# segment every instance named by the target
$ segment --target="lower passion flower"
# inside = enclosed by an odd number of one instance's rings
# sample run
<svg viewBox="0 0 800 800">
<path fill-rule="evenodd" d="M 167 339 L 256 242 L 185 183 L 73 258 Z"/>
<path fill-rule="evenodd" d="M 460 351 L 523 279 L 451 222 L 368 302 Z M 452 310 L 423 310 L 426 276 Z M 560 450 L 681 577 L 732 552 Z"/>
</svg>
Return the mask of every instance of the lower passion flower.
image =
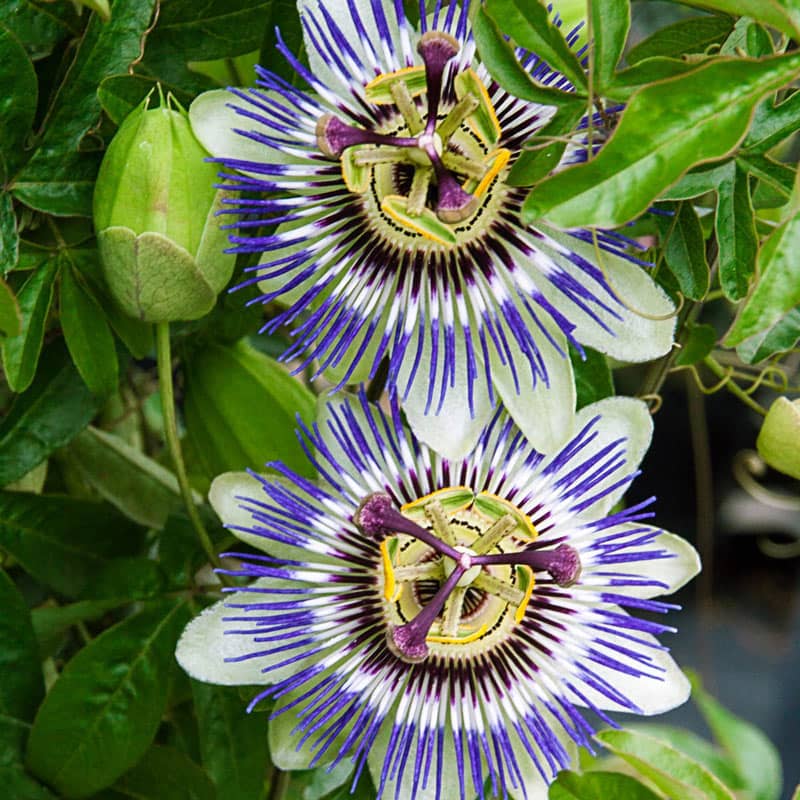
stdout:
<svg viewBox="0 0 800 800">
<path fill-rule="evenodd" d="M 436 799 L 485 797 L 544 798 L 556 772 L 575 763 L 577 744 L 589 747 L 593 728 L 584 713 L 611 724 L 607 711 L 658 714 L 685 701 L 690 684 L 655 636 L 673 628 L 628 614 L 628 609 L 662 613 L 675 607 L 652 598 L 676 590 L 699 571 L 698 555 L 685 540 L 647 524 L 649 502 L 612 512 L 634 476 L 652 434 L 645 404 L 626 398 L 606 399 L 579 412 L 573 437 L 558 453 L 546 457 L 534 449 L 503 410 L 494 416 L 467 457 L 448 461 L 418 441 L 402 424 L 397 406 L 387 415 L 361 397 L 328 404 L 316 426 L 303 430 L 309 456 L 320 475 L 315 484 L 276 463 L 274 478 L 228 472 L 212 484 L 211 503 L 233 533 L 260 553 L 230 553 L 241 565 L 226 574 L 255 579 L 251 584 L 226 590 L 233 596 L 207 609 L 188 626 L 178 644 L 177 659 L 192 678 L 225 685 L 267 685 L 251 702 L 276 701 L 268 729 L 273 762 L 286 770 L 323 766 L 353 773 L 354 787 L 366 765 L 381 797 Z"/>
</svg>

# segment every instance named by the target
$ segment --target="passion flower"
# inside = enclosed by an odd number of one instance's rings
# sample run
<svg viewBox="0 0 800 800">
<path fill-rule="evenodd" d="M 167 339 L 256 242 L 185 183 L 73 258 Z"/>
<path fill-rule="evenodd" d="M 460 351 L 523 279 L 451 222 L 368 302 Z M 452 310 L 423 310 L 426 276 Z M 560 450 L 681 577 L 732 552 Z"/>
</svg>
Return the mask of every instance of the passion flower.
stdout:
<svg viewBox="0 0 800 800">
<path fill-rule="evenodd" d="M 341 384 L 374 378 L 384 363 L 389 388 L 398 392 L 411 425 L 422 440 L 454 458 L 469 452 L 501 400 L 529 440 L 542 451 L 552 450 L 566 439 L 574 407 L 574 386 L 567 345 L 590 346 L 623 361 L 644 361 L 669 351 L 673 336 L 672 304 L 629 252 L 633 243 L 615 232 L 598 232 L 599 256 L 588 231 L 561 232 L 524 223 L 520 212 L 526 192 L 507 183 L 508 173 L 529 140 L 549 122 L 555 109 L 513 97 L 494 81 L 477 58 L 469 18 L 472 2 L 437 4 L 430 16 L 421 2 L 419 32 L 409 24 L 400 2 L 299 0 L 310 70 L 281 43 L 280 50 L 310 90 L 297 89 L 269 70 L 258 68 L 258 88 L 202 94 L 189 109 L 194 131 L 224 166 L 223 186 L 239 195 L 225 203 L 236 217 L 231 251 L 264 254 L 252 280 L 261 286 L 263 303 L 278 299 L 289 307 L 270 321 L 267 329 L 293 323 L 295 341 L 284 357 L 315 361 Z M 521 62 L 535 80 L 571 92 L 572 84 L 532 53 L 517 50 Z M 586 133 L 578 131 L 559 168 L 587 157 Z M 443 437 L 437 416 L 450 421 Z"/>
<path fill-rule="evenodd" d="M 698 556 L 688 543 L 647 523 L 649 502 L 614 512 L 650 441 L 651 423 L 644 403 L 622 397 L 601 401 L 580 411 L 575 435 L 558 453 L 546 457 L 534 449 L 503 410 L 480 433 L 476 449 L 461 460 L 447 460 L 422 444 L 403 426 L 396 404 L 389 418 L 363 398 L 329 404 L 317 426 L 303 431 L 319 480 L 314 483 L 275 463 L 281 477 L 257 478 L 243 473 L 220 476 L 212 487 L 211 502 L 234 534 L 259 552 L 227 554 L 242 563 L 228 574 L 255 579 L 194 619 L 178 642 L 177 661 L 197 680 L 222 684 L 267 684 L 250 705 L 269 697 L 277 702 L 268 728 L 273 762 L 288 769 L 353 762 L 355 782 L 368 765 L 380 798 L 482 798 L 487 777 L 495 797 L 544 798 L 555 773 L 573 763 L 577 744 L 591 748 L 592 726 L 584 713 L 609 723 L 607 710 L 649 715 L 669 710 L 689 697 L 689 683 L 655 636 L 673 628 L 631 615 L 629 610 L 662 613 L 674 608 L 652 598 L 679 588 L 699 570 Z"/>
</svg>

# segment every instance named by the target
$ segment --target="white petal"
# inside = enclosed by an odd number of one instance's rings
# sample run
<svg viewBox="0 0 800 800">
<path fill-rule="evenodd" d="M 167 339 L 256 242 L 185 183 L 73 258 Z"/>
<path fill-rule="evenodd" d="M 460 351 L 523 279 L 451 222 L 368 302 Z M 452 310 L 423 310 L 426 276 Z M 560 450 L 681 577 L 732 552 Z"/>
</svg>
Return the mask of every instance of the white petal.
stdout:
<svg viewBox="0 0 800 800">
<path fill-rule="evenodd" d="M 223 623 L 223 618 L 234 615 L 237 611 L 226 607 L 225 600 L 210 606 L 188 624 L 178 642 L 176 653 L 176 659 L 183 669 L 193 678 L 202 682 L 223 685 L 260 685 L 275 681 L 273 676 L 267 677 L 262 671 L 265 664 L 263 659 L 253 659 L 237 662 L 226 662 L 225 658 L 237 657 L 252 652 L 254 647 L 246 636 L 225 635 L 226 626 L 229 630 L 232 625 Z"/>
<path fill-rule="evenodd" d="M 561 356 L 542 336 L 539 343 L 549 378 L 549 386 L 540 381 L 535 388 L 531 387 L 530 374 L 527 361 L 513 336 L 507 335 L 508 344 L 517 370 L 519 385 L 518 393 L 510 367 L 501 363 L 495 356 L 492 360 L 492 372 L 493 382 L 498 391 L 507 410 L 531 445 L 540 452 L 547 454 L 552 453 L 562 446 L 572 432 L 576 398 L 572 367 L 569 358 Z M 566 354 L 567 348 L 565 337 L 543 317 L 542 321 Z"/>
<path fill-rule="evenodd" d="M 473 413 L 470 414 L 466 349 L 461 329 L 457 326 L 455 338 L 455 376 L 454 385 L 448 386 L 442 408 L 438 409 L 441 380 L 437 380 L 432 401 L 426 415 L 429 387 L 428 372 L 431 356 L 431 336 L 426 333 L 416 375 L 408 396 L 401 404 L 409 424 L 417 438 L 445 457 L 452 460 L 463 458 L 474 448 L 483 430 L 491 419 L 493 408 L 489 401 L 482 368 L 479 364 L 473 390 Z M 404 388 L 414 363 L 413 355 L 417 350 L 413 344 L 408 350 L 398 380 L 399 387 Z M 444 360 L 440 351 L 439 360 L 439 373 L 441 377 Z"/>
<path fill-rule="evenodd" d="M 416 800 L 437 800 L 436 787 L 437 766 L 435 753 L 432 761 L 427 784 L 424 790 L 421 783 L 415 787 L 413 781 L 413 763 L 415 744 L 412 744 L 411 754 L 397 795 L 397 780 L 387 779 L 382 797 L 400 800 L 411 800 L 413 794 Z M 442 781 L 439 800 L 457 800 L 460 796 L 457 765 L 451 729 L 448 725 L 445 732 L 443 752 Z M 391 721 L 394 717 L 390 712 L 368 754 L 368 766 L 375 786 L 379 787 L 392 728 Z M 466 800 L 472 800 L 475 796 L 467 763 L 465 767 L 465 780 Z"/>
<path fill-rule="evenodd" d="M 591 317 L 565 298 L 547 281 L 537 277 L 534 265 L 524 263 L 548 299 L 576 325 L 574 335 L 582 343 L 622 361 L 633 362 L 647 361 L 667 353 L 672 346 L 676 319 L 672 302 L 641 266 L 601 249 L 602 267 L 608 283 L 623 303 L 616 303 L 598 288 L 602 298 L 612 306 L 621 319 L 595 306 L 598 316 L 614 333 L 607 332 Z M 578 254 L 596 266 L 598 258 L 593 245 L 536 223 L 543 233 L 565 248 Z M 582 271 L 557 252 L 536 240 L 536 246 L 547 250 L 557 263 L 580 282 L 586 284 L 587 280 Z"/>
<path fill-rule="evenodd" d="M 635 471 L 641 462 L 651 442 L 653 429 L 652 418 L 644 402 L 631 397 L 617 396 L 604 399 L 580 409 L 575 419 L 575 433 L 579 431 L 596 416 L 600 417 L 596 430 L 597 434 L 594 440 L 581 454 L 582 458 L 587 459 L 617 439 L 624 439 L 625 460 L 623 466 L 598 484 L 594 491 L 599 492 Z M 621 498 L 628 487 L 622 484 L 589 508 L 588 514 L 593 520 L 607 514 Z"/>
<path fill-rule="evenodd" d="M 519 739 L 515 731 L 509 731 L 510 742 L 521 773 L 524 790 L 520 787 L 513 787 L 507 775 L 506 784 L 509 795 L 515 800 L 547 800 L 549 784 L 542 776 L 532 758 Z M 559 737 L 570 757 L 570 764 L 563 768 L 578 768 L 578 749 L 573 740 L 564 734 Z M 539 761 L 546 773 L 549 769 L 549 766 L 540 749 L 532 740 L 532 736 L 528 736 L 528 740 L 539 755 Z M 559 734 L 562 730 L 560 724 L 556 721 L 544 710 L 540 709 L 546 721 L 551 722 L 550 728 Z"/>
<path fill-rule="evenodd" d="M 268 500 L 261 482 L 251 474 L 244 472 L 229 472 L 217 476 L 212 482 L 209 492 L 209 501 L 221 520 L 239 540 L 277 559 L 289 561 L 304 560 L 307 555 L 303 550 L 296 547 L 247 530 L 262 528 L 262 524 L 255 520 L 243 500 L 238 498 L 251 498 L 258 501 Z M 295 484 L 280 475 L 269 475 L 268 480 L 272 483 L 282 484 L 291 489 L 296 490 Z M 327 563 L 336 563 L 320 552 L 313 556 L 315 561 Z"/>
<path fill-rule="evenodd" d="M 297 746 L 303 734 L 294 730 L 298 723 L 297 712 L 305 707 L 305 702 L 301 702 L 270 720 L 268 734 L 271 759 L 275 765 L 284 770 L 300 770 L 309 769 L 315 754 L 312 745 L 319 734 L 310 736 L 299 750 Z M 336 782 L 334 788 L 344 782 L 353 770 L 353 763 L 346 756 L 334 769 L 331 774 L 331 780 Z M 339 734 L 322 758 L 313 767 L 324 766 L 331 763 L 339 752 L 337 744 L 341 745 L 347 737 L 347 732 Z M 278 700 L 273 713 L 277 712 L 296 700 L 309 689 L 307 685 L 303 688 L 295 691 Z M 345 729 L 348 733 L 350 728 Z"/>
<path fill-rule="evenodd" d="M 238 113 L 229 104 L 242 108 L 248 106 L 242 99 L 225 89 L 203 92 L 193 101 L 189 109 L 189 118 L 193 132 L 205 149 L 214 157 L 243 160 L 259 163 L 309 163 L 304 160 L 235 132 L 235 129 L 256 132 L 264 132 L 256 122 Z M 254 177 L 264 179 L 263 175 L 253 173 Z M 259 90 L 268 95 L 275 94 L 264 90 Z"/>
<path fill-rule="evenodd" d="M 671 533 L 665 532 L 657 536 L 650 547 L 669 551 L 671 557 L 617 564 L 613 567 L 620 572 L 665 583 L 667 588 L 655 586 L 638 587 L 634 586 L 624 587 L 623 591 L 625 595 L 646 599 L 658 596 L 671 594 L 683 586 L 701 571 L 701 564 L 699 555 L 693 546 L 683 538 Z M 637 528 L 648 527 L 637 524 Z M 608 566 L 602 569 L 608 570 Z"/>
<path fill-rule="evenodd" d="M 622 648 L 635 649 L 649 657 L 651 665 L 641 668 L 656 677 L 642 676 L 636 677 L 594 662 L 587 664 L 593 673 L 605 681 L 634 704 L 647 716 L 663 713 L 683 704 L 690 697 L 691 687 L 689 681 L 666 650 L 662 649 L 655 637 L 637 630 L 634 636 L 650 645 L 632 643 L 627 639 L 605 632 L 598 632 L 596 641 L 605 641 Z M 580 684 L 580 690 L 600 709 L 614 711 L 626 711 L 624 707 L 584 684 Z M 629 658 L 619 656 L 617 652 L 597 645 L 597 649 L 628 664 L 632 663 Z M 619 607 L 605 606 L 618 613 L 627 616 L 627 612 Z M 580 701 L 575 699 L 576 705 L 581 705 Z"/>
<path fill-rule="evenodd" d="M 367 32 L 367 36 L 378 59 L 377 64 L 373 55 L 366 51 L 358 33 L 346 1 L 342 0 L 320 2 L 319 0 L 297 0 L 298 13 L 311 10 L 327 34 L 328 27 L 318 9 L 323 4 L 344 36 L 371 74 L 365 75 L 365 82 L 375 76 L 373 67 L 377 67 L 382 72 L 390 71 L 401 66 L 400 62 L 390 60 L 386 55 L 380 41 L 372 7 L 370 0 L 353 0 L 356 10 Z M 320 52 L 304 28 L 304 41 L 312 74 L 328 86 L 337 87 L 338 93 L 347 98 L 349 94 L 343 91 L 348 88 L 329 65 L 330 57 Z M 391 49 L 399 56 L 401 42 L 395 13 L 390 4 L 384 4 L 384 11 L 391 38 Z M 347 78 L 357 78 L 354 74 Z"/>
</svg>

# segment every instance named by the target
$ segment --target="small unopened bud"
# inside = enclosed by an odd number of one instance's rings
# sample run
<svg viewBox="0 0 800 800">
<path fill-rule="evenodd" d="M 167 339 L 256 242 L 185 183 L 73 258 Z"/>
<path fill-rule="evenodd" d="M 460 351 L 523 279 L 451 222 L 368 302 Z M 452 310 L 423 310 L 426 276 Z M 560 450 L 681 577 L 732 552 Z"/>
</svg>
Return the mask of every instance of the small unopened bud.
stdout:
<svg viewBox="0 0 800 800">
<path fill-rule="evenodd" d="M 800 479 L 800 399 L 792 401 L 785 397 L 779 397 L 771 406 L 766 416 L 757 440 L 757 448 L 760 455 L 769 466 L 794 478 Z"/>
<path fill-rule="evenodd" d="M 214 187 L 218 166 L 205 160 L 209 156 L 194 136 L 185 110 L 172 108 L 171 98 L 162 106 L 151 109 L 149 96 L 124 120 L 103 158 L 94 193 L 94 220 L 105 277 L 113 297 L 128 314 L 143 321 L 155 322 L 196 319 L 208 313 L 232 274 L 235 255 L 222 253 L 227 245 L 227 232 L 220 230 L 215 213 L 220 209 L 223 193 Z"/>
</svg>

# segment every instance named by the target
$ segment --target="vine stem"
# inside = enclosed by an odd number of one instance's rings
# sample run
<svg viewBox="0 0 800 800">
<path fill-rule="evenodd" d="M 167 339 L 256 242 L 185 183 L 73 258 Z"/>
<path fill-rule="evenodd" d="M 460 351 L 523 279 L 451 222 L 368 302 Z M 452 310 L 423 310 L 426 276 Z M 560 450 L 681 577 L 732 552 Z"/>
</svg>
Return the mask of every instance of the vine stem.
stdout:
<svg viewBox="0 0 800 800">
<path fill-rule="evenodd" d="M 162 411 L 166 441 L 172 459 L 182 498 L 191 523 L 197 535 L 203 550 L 214 567 L 220 567 L 221 563 L 215 551 L 210 537 L 200 517 L 188 479 L 177 429 L 175 409 L 169 322 L 158 322 L 156 326 L 157 354 L 157 363 Z"/>
<path fill-rule="evenodd" d="M 268 800 L 284 800 L 289 784 L 289 773 L 273 765 Z"/>
<path fill-rule="evenodd" d="M 767 414 L 766 410 L 752 398 L 732 380 L 728 380 L 725 384 L 725 388 L 751 409 L 763 416 Z M 703 361 L 704 365 L 719 378 L 728 378 L 730 377 L 722 366 L 711 356 L 707 356 Z"/>
</svg>

